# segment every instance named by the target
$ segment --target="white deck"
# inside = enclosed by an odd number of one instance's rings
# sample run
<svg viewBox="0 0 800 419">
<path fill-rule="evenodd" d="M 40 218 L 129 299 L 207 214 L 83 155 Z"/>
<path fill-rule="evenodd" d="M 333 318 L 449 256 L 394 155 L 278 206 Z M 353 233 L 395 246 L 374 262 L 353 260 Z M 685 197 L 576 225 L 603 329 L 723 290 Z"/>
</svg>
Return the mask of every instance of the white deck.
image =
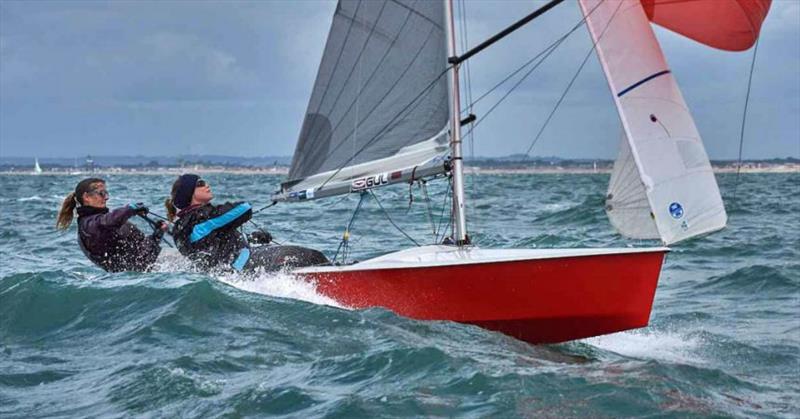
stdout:
<svg viewBox="0 0 800 419">
<path fill-rule="evenodd" d="M 415 268 L 455 265 L 462 265 L 516 261 L 573 257 L 661 252 L 668 252 L 669 248 L 664 247 L 642 248 L 588 248 L 566 249 L 483 249 L 475 247 L 459 248 L 455 246 L 429 245 L 402 250 L 377 257 L 351 265 L 341 266 L 328 266 L 301 268 L 294 272 L 301 273 L 361 271 L 366 270 Z"/>
</svg>

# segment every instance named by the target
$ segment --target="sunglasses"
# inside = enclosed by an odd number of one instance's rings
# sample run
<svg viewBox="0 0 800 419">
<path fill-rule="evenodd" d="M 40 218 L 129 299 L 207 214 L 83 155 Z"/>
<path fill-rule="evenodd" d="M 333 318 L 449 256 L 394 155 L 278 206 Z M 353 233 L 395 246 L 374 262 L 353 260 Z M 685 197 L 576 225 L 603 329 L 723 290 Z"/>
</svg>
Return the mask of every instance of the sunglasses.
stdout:
<svg viewBox="0 0 800 419">
<path fill-rule="evenodd" d="M 92 190 L 87 193 L 93 194 L 97 196 L 99 196 L 103 198 L 107 198 L 110 196 L 108 192 L 105 190 Z"/>
<path fill-rule="evenodd" d="M 197 180 L 195 187 L 197 187 L 196 188 L 208 186 L 209 184 L 208 182 L 202 179 Z"/>
</svg>

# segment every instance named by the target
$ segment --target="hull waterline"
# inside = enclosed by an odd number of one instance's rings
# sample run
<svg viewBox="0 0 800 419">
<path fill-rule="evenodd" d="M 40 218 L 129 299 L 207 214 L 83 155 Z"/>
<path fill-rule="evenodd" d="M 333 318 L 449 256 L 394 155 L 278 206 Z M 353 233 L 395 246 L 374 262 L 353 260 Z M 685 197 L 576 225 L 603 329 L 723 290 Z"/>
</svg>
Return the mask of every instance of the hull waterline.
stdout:
<svg viewBox="0 0 800 419">
<path fill-rule="evenodd" d="M 457 252 L 449 248 L 444 258 L 441 246 L 432 246 L 428 249 L 399 252 L 397 257 L 384 257 L 350 266 L 302 269 L 297 274 L 316 283 L 317 291 L 351 308 L 385 307 L 401 315 L 421 320 L 446 320 L 471 324 L 500 332 L 531 343 L 557 343 L 647 326 L 663 260 L 668 249 L 614 249 L 603 251 L 577 249 L 560 252 L 483 250 Z M 505 252 L 517 252 L 509 256 Z"/>
</svg>

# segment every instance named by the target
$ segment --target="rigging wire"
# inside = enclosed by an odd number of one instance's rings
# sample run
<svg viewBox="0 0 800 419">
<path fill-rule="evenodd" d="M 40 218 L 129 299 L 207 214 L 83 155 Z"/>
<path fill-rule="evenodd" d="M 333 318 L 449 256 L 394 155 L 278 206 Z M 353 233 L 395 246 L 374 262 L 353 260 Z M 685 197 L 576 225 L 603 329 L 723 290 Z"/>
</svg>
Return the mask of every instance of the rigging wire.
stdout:
<svg viewBox="0 0 800 419">
<path fill-rule="evenodd" d="M 323 208 L 328 209 L 334 208 L 336 206 L 347 200 L 351 197 L 351 194 L 343 194 L 340 199 L 328 204 L 321 205 Z M 300 234 L 303 233 L 303 229 L 298 228 L 294 230 L 294 233 L 287 239 L 283 243 L 293 243 L 295 238 Z"/>
<path fill-rule="evenodd" d="M 448 219 L 448 223 L 444 230 L 442 228 L 442 222 L 445 209 L 449 206 L 448 202 L 450 195 L 452 192 L 452 177 L 448 177 L 448 186 L 443 196 L 442 207 L 439 215 L 437 224 L 435 238 L 436 236 L 435 244 L 440 243 L 444 238 L 446 234 L 446 230 L 449 226 L 452 220 L 452 211 Z M 442 239 L 439 239 L 439 233 L 442 232 Z"/>
<path fill-rule="evenodd" d="M 738 151 L 737 168 L 736 176 L 734 186 L 733 199 L 735 199 L 739 183 L 742 163 L 743 145 L 745 130 L 747 113 L 751 88 L 752 80 L 758 47 L 759 43 L 759 39 L 757 38 L 755 43 L 754 50 L 751 62 L 745 101 L 740 132 L 740 138 Z"/>
<path fill-rule="evenodd" d="M 372 189 L 368 189 L 369 192 L 375 200 L 379 207 L 382 211 L 389 222 L 399 231 L 407 238 L 417 246 L 421 246 L 418 242 L 409 235 L 393 221 L 389 215 L 388 211 L 383 207 L 380 201 L 377 196 Z"/>
<path fill-rule="evenodd" d="M 447 235 L 448 230 L 452 230 L 450 228 L 454 218 L 452 210 L 451 211 L 451 215 L 447 218 L 448 222 L 447 223 L 442 231 L 442 237 L 440 241 L 440 242 L 444 242 Z M 451 231 L 450 237 L 452 238 L 453 237 L 453 233 Z"/>
<path fill-rule="evenodd" d="M 595 50 L 598 43 L 612 23 L 617 13 L 620 9 L 622 2 L 619 2 L 613 14 L 612 14 L 603 30 L 598 37 L 597 41 L 593 40 L 592 45 L 583 60 L 578 69 L 573 76 L 565 89 L 562 93 L 555 105 L 540 128 L 535 137 L 526 151 L 524 156 L 529 157 L 531 151 L 540 138 L 545 129 L 560 106 L 562 102 L 578 77 L 592 54 Z"/>
<path fill-rule="evenodd" d="M 487 91 L 483 93 L 479 98 L 467 105 L 470 107 L 478 103 L 489 95 L 516 75 L 545 54 L 549 55 L 551 49 L 556 48 L 567 38 L 573 33 L 583 26 L 587 18 L 593 14 L 605 0 L 603 0 L 590 10 L 588 14 L 580 19 L 571 29 L 533 57 L 524 63 Z M 523 76 L 523 79 L 529 76 L 530 72 Z M 535 65 L 538 66 L 541 62 Z M 517 84 L 512 90 L 516 88 Z"/>
<path fill-rule="evenodd" d="M 551 119 L 556 112 L 563 100 L 587 62 L 589 58 L 594 50 L 594 45 L 588 52 L 584 58 L 576 73 L 575 73 L 553 108 L 538 131 L 535 137 L 525 152 L 525 157 L 530 157 L 530 153 L 535 144 L 537 143 L 545 129 L 548 125 Z"/>
<path fill-rule="evenodd" d="M 474 129 L 490 115 L 498 106 L 504 102 L 507 97 L 519 87 L 521 83 L 525 81 L 530 74 L 535 70 L 558 48 L 565 38 L 562 37 L 561 39 L 552 44 L 548 48 L 540 60 L 517 81 L 495 104 L 491 106 L 489 110 L 473 123 L 471 128 L 467 134 L 470 135 Z"/>
</svg>

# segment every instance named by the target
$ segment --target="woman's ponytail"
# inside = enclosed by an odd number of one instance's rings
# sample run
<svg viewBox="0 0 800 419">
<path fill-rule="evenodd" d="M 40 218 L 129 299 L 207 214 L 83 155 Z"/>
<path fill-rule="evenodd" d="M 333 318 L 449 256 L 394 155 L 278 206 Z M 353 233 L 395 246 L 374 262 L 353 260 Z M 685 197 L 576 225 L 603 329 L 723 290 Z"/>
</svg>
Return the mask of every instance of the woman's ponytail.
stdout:
<svg viewBox="0 0 800 419">
<path fill-rule="evenodd" d="M 170 198 L 165 199 L 165 207 L 167 212 L 167 216 L 168 220 L 172 223 L 175 219 L 177 215 L 178 210 L 174 203 L 178 190 L 181 184 L 181 179 L 180 177 L 175 181 L 174 181 L 171 189 Z"/>
<path fill-rule="evenodd" d="M 167 218 L 170 223 L 172 223 L 176 217 L 177 213 L 177 209 L 174 205 L 172 199 L 173 198 L 169 198 L 165 200 L 165 206 L 167 214 Z"/>
<path fill-rule="evenodd" d="M 74 216 L 74 212 L 76 205 L 75 193 L 71 191 L 65 198 L 63 202 L 60 210 L 57 217 L 57 221 L 56 225 L 57 229 L 62 230 L 66 230 L 70 225 L 72 221 Z"/>
</svg>

